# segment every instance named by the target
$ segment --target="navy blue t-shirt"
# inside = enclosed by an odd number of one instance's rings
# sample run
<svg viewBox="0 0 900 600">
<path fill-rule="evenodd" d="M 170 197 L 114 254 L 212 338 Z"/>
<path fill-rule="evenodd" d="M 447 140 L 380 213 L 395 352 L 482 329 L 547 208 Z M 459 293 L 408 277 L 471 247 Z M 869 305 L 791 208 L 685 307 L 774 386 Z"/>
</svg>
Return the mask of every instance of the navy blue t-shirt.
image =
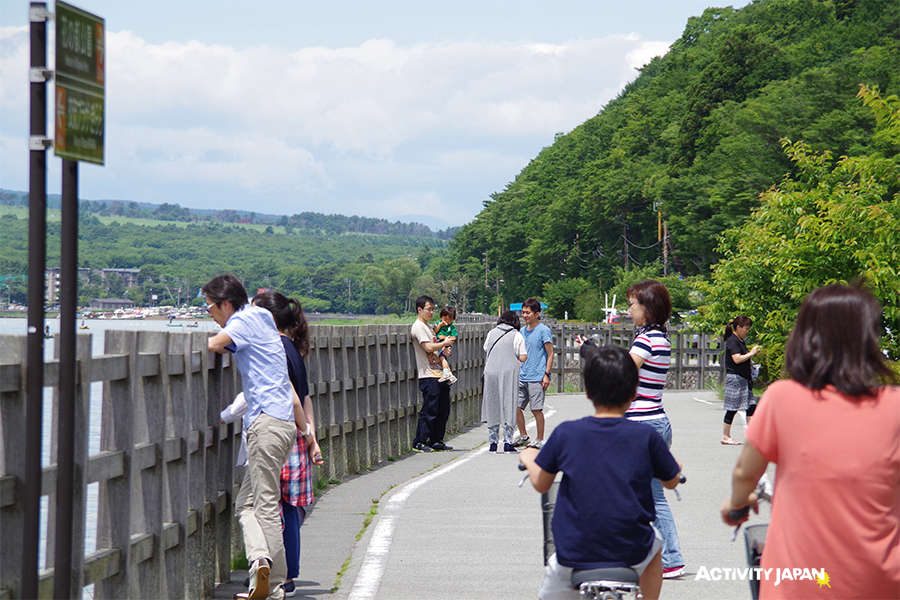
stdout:
<svg viewBox="0 0 900 600">
<path fill-rule="evenodd" d="M 307 374 L 304 361 L 302 356 L 287 336 L 280 336 L 286 355 L 289 378 L 294 387 L 296 392 L 302 404 L 304 398 L 309 394 Z"/>
<path fill-rule="evenodd" d="M 537 456 L 536 463 L 548 473 L 563 472 L 552 521 L 552 531 L 559 564 L 578 569 L 629 566 L 640 563 L 651 549 L 654 536 L 650 523 L 656 518 L 651 488 L 652 479 L 670 480 L 678 474 L 679 468 L 662 438 L 650 425 L 621 418 L 598 418 L 591 416 L 558 424 Z"/>
</svg>

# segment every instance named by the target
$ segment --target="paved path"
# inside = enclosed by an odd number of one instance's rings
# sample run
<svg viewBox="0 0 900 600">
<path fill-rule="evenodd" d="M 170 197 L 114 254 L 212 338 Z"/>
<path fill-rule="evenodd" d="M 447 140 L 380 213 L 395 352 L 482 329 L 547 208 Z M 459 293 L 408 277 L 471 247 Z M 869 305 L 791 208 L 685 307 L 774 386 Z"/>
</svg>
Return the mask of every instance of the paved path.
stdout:
<svg viewBox="0 0 900 600">
<path fill-rule="evenodd" d="M 527 482 L 522 488 L 516 487 L 521 477 L 515 456 L 487 454 L 486 427 L 480 425 L 447 441 L 456 448 L 451 452 L 406 455 L 329 489 L 318 501 L 302 529 L 301 574 L 295 599 L 363 600 L 368 598 L 390 600 L 472 600 L 504 598 L 535 598 L 542 578 L 542 529 L 539 496 Z M 683 463 L 688 483 L 679 488 L 683 501 L 677 501 L 674 492 L 666 492 L 676 520 L 688 574 L 682 579 L 663 582 L 662 599 L 713 599 L 750 597 L 746 581 L 694 579 L 699 569 L 745 567 L 742 537 L 732 544 L 732 531 L 719 521 L 718 507 L 730 488 L 730 474 L 741 447 L 720 446 L 722 416 L 721 403 L 711 391 L 666 392 L 665 402 L 674 430 L 673 454 Z M 591 404 L 581 395 L 549 395 L 546 409 L 548 431 L 557 423 L 590 414 Z M 219 585 L 215 598 L 228 598 L 245 588 L 235 583 Z M 379 511 L 358 541 L 358 537 L 373 506 Z M 233 572 L 233 582 L 242 581 L 247 572 Z M 736 420 L 735 437 L 742 440 L 742 427 Z M 755 522 L 767 521 L 766 508 Z"/>
</svg>

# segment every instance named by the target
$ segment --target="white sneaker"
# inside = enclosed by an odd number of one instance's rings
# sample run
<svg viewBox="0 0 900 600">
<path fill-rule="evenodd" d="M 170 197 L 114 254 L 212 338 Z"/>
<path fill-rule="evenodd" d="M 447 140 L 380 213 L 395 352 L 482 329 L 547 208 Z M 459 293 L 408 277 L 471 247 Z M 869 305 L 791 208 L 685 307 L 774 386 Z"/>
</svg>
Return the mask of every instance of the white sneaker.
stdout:
<svg viewBox="0 0 900 600">
<path fill-rule="evenodd" d="M 451 372 L 444 371 L 441 376 L 438 380 L 439 382 L 443 382 L 449 380 L 452 376 Z"/>
<path fill-rule="evenodd" d="M 526 447 L 531 448 L 537 449 L 541 449 L 543 444 L 543 440 L 534 440 L 533 442 L 529 443 L 528 443 Z"/>
<path fill-rule="evenodd" d="M 669 579 L 676 578 L 684 576 L 685 572 L 684 566 L 678 566 L 676 567 L 665 568 L 663 571 L 663 579 Z"/>
<path fill-rule="evenodd" d="M 448 379 L 448 380 L 451 385 L 457 382 L 457 377 L 451 374 Z"/>
</svg>

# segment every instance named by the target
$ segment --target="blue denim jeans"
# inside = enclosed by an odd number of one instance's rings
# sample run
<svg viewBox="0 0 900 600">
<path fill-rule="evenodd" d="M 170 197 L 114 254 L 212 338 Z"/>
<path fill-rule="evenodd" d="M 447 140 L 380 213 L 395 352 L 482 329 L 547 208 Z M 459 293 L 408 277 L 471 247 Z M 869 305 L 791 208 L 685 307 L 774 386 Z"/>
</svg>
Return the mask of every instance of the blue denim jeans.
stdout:
<svg viewBox="0 0 900 600">
<path fill-rule="evenodd" d="M 656 519 L 654 524 L 663 537 L 662 558 L 663 568 L 680 567 L 685 565 L 683 557 L 681 553 L 678 535 L 673 516 L 664 494 L 664 489 L 660 481 L 654 478 L 651 484 L 656 513 Z M 658 432 L 669 448 L 672 443 L 672 429 L 668 417 L 643 422 L 649 424 Z"/>
<path fill-rule="evenodd" d="M 300 541 L 300 528 L 305 520 L 306 514 L 305 508 L 301 506 L 295 506 L 288 503 L 281 499 L 280 502 L 282 512 L 283 524 L 283 536 L 287 565 L 287 581 L 299 577 Z"/>
</svg>

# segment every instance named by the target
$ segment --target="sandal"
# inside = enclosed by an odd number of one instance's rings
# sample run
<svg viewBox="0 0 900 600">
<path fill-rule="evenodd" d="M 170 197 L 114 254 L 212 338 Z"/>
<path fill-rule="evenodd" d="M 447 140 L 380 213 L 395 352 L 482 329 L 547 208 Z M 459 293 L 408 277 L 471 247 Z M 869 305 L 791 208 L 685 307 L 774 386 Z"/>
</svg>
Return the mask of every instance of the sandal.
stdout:
<svg viewBox="0 0 900 600">
<path fill-rule="evenodd" d="M 723 445 L 742 445 L 742 443 L 737 441 L 732 438 L 727 438 L 729 439 L 724 439 L 719 442 Z"/>
</svg>

